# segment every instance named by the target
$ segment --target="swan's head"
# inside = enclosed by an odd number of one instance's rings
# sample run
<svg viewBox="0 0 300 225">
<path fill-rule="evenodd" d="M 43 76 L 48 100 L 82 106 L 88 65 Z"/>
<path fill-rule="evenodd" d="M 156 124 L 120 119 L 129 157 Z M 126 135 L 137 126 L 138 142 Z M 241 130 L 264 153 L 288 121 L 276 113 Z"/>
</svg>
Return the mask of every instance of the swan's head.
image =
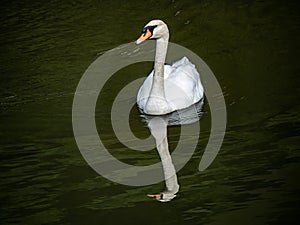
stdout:
<svg viewBox="0 0 300 225">
<path fill-rule="evenodd" d="M 138 40 L 137 38 L 136 44 L 139 44 L 148 39 L 157 39 L 161 38 L 168 39 L 169 35 L 168 27 L 167 26 L 163 21 L 159 20 L 153 20 L 146 24 L 142 30 L 142 34 Z"/>
</svg>

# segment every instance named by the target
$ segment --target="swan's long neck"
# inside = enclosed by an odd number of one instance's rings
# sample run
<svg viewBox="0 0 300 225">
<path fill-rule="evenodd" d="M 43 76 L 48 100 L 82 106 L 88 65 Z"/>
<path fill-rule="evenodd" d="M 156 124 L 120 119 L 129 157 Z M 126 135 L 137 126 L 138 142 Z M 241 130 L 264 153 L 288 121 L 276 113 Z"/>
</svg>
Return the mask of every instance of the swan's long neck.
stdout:
<svg viewBox="0 0 300 225">
<path fill-rule="evenodd" d="M 153 82 L 152 86 L 151 95 L 155 95 L 159 97 L 165 98 L 164 91 L 164 65 L 166 57 L 168 45 L 168 35 L 167 37 L 163 37 L 156 40 L 156 50 L 154 68 L 154 73 Z"/>
<path fill-rule="evenodd" d="M 164 65 L 166 57 L 168 45 L 169 34 L 168 34 L 156 40 L 156 50 L 154 66 L 154 73 L 152 85 L 149 98 L 147 104 L 147 109 L 148 113 L 152 114 L 156 114 L 158 115 L 168 113 L 169 111 L 168 105 L 165 97 L 164 82 Z"/>
<path fill-rule="evenodd" d="M 154 75 L 158 77 L 164 76 L 164 70 L 163 70 L 166 57 L 168 45 L 168 36 L 165 36 L 156 40 L 156 50 L 154 68 Z"/>
</svg>

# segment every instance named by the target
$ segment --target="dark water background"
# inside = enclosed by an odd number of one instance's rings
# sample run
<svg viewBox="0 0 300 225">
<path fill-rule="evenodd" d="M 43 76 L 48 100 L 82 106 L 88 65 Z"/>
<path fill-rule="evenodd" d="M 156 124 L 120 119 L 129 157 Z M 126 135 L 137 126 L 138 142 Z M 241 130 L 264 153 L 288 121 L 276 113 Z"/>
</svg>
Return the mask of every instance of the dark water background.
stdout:
<svg viewBox="0 0 300 225">
<path fill-rule="evenodd" d="M 300 170 L 299 135 L 300 120 L 299 87 L 299 38 L 299 4 L 295 1 L 208 0 L 128 1 L 89 0 L 85 1 L 1 1 L 1 25 L 0 128 L 1 177 L 0 210 L 0 224 L 195 224 L 226 225 L 291 224 L 296 221 L 299 210 L 300 191 L 299 174 Z M 203 172 L 196 170 L 209 136 L 210 126 L 209 105 L 205 105 L 198 148 L 191 161 L 178 173 L 181 191 L 177 199 L 165 205 L 147 199 L 145 194 L 162 190 L 164 183 L 143 187 L 128 187 L 111 182 L 100 176 L 89 167 L 80 154 L 73 136 L 71 118 L 73 96 L 82 74 L 93 61 L 106 51 L 136 39 L 145 23 L 154 18 L 160 18 L 168 23 L 171 34 L 171 41 L 187 47 L 200 56 L 212 69 L 224 92 L 228 113 L 228 125 L 224 143 L 217 158 L 211 166 Z M 137 153 L 119 145 L 109 124 L 111 102 L 115 93 L 131 79 L 144 76 L 151 70 L 151 63 L 132 65 L 121 71 L 106 85 L 101 98 L 107 101 L 97 105 L 99 118 L 108 126 L 98 128 L 111 145 L 110 151 L 121 159 L 136 164 L 150 164 L 159 160 L 155 150 L 147 154 Z M 133 109 L 131 116 L 131 129 L 143 138 L 150 134 L 141 122 L 137 111 Z M 178 127 L 169 131 L 170 147 L 175 147 L 179 136 Z"/>
</svg>

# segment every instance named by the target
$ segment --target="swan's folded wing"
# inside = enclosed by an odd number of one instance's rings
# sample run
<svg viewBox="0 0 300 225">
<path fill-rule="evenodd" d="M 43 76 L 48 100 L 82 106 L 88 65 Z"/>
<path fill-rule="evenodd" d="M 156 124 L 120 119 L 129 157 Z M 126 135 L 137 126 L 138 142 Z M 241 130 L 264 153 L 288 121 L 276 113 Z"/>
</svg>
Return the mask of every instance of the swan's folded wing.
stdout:
<svg viewBox="0 0 300 225">
<path fill-rule="evenodd" d="M 165 90 L 167 101 L 170 102 L 172 108 L 179 109 L 185 108 L 199 101 L 203 98 L 203 87 L 201 83 L 199 74 L 194 64 L 189 61 L 187 57 L 183 57 L 183 58 L 179 60 L 172 64 L 172 69 L 173 67 L 172 74 L 168 78 L 165 83 Z"/>
</svg>

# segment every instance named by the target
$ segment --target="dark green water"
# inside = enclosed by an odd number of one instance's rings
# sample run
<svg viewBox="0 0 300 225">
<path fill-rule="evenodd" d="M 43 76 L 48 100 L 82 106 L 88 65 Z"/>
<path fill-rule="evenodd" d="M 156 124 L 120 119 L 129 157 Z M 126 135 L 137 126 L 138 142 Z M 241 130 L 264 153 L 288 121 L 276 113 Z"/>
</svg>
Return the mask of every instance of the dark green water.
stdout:
<svg viewBox="0 0 300 225">
<path fill-rule="evenodd" d="M 299 72 L 300 35 L 299 4 L 293 2 L 236 0 L 230 1 L 213 0 L 193 1 L 87 1 L 1 1 L 1 45 L 0 108 L 1 195 L 0 224 L 7 224 L 197 224 L 224 225 L 291 224 L 296 221 L 299 210 L 300 135 Z M 165 205 L 149 200 L 145 194 L 162 190 L 164 183 L 143 187 L 128 187 L 111 182 L 100 176 L 89 167 L 80 154 L 73 136 L 71 118 L 73 96 L 82 74 L 93 61 L 107 50 L 135 40 L 144 24 L 155 17 L 167 21 L 171 34 L 171 41 L 187 47 L 204 59 L 214 72 L 224 92 L 228 113 L 228 127 L 223 145 L 218 156 L 212 165 L 202 173 L 196 170 L 209 136 L 210 126 L 209 106 L 205 105 L 205 112 L 201 122 L 201 135 L 198 147 L 192 159 L 178 174 L 181 190 L 177 199 Z M 109 144 L 111 153 L 132 164 L 150 164 L 159 160 L 156 152 L 140 153 L 127 149 L 118 143 L 109 124 L 110 108 L 115 93 L 134 78 L 141 77 L 148 73 L 152 67 L 151 63 L 132 65 L 116 74 L 116 79 L 111 79 L 100 97 L 107 101 L 97 105 L 98 117 L 107 125 L 98 128 Z M 140 121 L 137 110 L 133 109 L 130 118 L 131 127 L 137 136 L 145 137 L 150 134 Z M 179 133 L 177 127 L 169 130 L 170 148 L 176 146 Z"/>
</svg>

